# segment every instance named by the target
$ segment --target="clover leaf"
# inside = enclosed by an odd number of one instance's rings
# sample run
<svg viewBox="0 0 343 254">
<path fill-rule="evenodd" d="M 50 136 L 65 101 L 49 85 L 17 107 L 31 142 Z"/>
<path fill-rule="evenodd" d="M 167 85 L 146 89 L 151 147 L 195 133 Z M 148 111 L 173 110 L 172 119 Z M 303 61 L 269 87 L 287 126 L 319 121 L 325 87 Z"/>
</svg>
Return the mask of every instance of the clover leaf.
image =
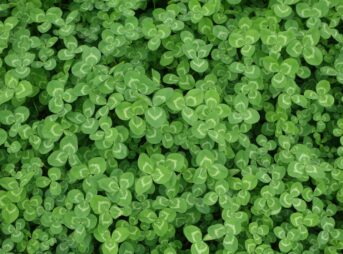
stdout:
<svg viewBox="0 0 343 254">
<path fill-rule="evenodd" d="M 186 237 L 188 241 L 192 243 L 191 249 L 191 253 L 209 253 L 209 248 L 207 244 L 202 240 L 202 234 L 199 228 L 195 226 L 191 225 L 187 225 L 189 226 L 184 227 L 184 234 Z"/>
<path fill-rule="evenodd" d="M 69 136 L 65 136 L 61 139 L 60 144 L 60 149 L 53 152 L 49 155 L 48 159 L 48 163 L 52 166 L 56 167 L 63 166 L 65 165 L 68 160 L 71 165 L 78 162 L 78 158 L 76 154 L 77 153 L 78 143 L 77 137 L 75 135 L 71 135 Z"/>
<path fill-rule="evenodd" d="M 192 35 L 185 32 L 181 34 L 181 38 L 184 43 L 182 47 L 183 52 L 187 57 L 187 58 L 191 60 L 190 63 L 190 67 L 195 71 L 199 73 L 203 73 L 207 70 L 209 66 L 207 60 L 203 59 L 209 55 L 212 48 L 211 44 L 205 45 L 207 44 L 203 41 L 199 39 L 193 40 L 192 39 Z M 192 40 L 193 41 L 191 43 L 190 40 Z"/>
<path fill-rule="evenodd" d="M 307 63 L 314 66 L 317 66 L 321 64 L 323 60 L 323 55 L 321 51 L 316 45 L 318 43 L 320 35 L 318 30 L 314 29 L 311 29 L 306 32 L 303 37 L 301 41 L 294 39 L 290 41 L 286 49 L 288 54 L 293 57 L 297 57 L 301 55 L 302 55 Z"/>
<path fill-rule="evenodd" d="M 156 50 L 160 47 L 161 41 L 161 40 L 166 38 L 170 35 L 171 31 L 169 27 L 170 26 L 164 25 L 166 24 L 155 25 L 153 19 L 149 18 L 145 18 L 142 22 L 142 31 L 144 35 L 147 39 L 149 39 L 148 43 L 148 47 L 151 51 L 155 51 Z"/>
</svg>

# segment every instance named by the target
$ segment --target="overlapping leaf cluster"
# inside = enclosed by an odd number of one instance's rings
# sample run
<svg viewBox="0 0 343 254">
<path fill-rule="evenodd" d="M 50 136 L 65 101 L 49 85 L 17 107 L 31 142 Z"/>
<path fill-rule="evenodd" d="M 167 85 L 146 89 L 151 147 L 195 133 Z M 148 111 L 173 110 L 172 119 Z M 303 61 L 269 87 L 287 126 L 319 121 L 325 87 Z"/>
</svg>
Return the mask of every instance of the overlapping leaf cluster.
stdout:
<svg viewBox="0 0 343 254">
<path fill-rule="evenodd" d="M 343 251 L 343 4 L 340 0 L 272 0 L 268 1 L 230 0 L 72 0 L 1 0 L 0 8 L 0 254 L 28 253 L 32 254 L 65 253 L 74 254 L 101 253 L 105 254 L 162 253 L 270 254 L 274 253 L 311 254 L 337 254 Z"/>
</svg>

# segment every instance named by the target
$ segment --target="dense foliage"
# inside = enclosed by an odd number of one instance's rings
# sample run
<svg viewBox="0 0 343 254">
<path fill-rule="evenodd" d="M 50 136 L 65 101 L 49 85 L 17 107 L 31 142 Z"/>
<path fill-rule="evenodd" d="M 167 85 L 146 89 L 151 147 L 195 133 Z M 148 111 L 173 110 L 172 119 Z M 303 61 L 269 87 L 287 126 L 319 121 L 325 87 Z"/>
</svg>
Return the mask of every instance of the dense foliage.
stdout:
<svg viewBox="0 0 343 254">
<path fill-rule="evenodd" d="M 339 254 L 343 249 L 343 0 L 122 0 L 0 0 L 0 254 L 32 254 L 64 253 L 75 254 L 101 253 L 106 254 L 176 254 L 180 253 L 205 254 L 264 254 L 281 253 L 304 254 Z"/>
</svg>

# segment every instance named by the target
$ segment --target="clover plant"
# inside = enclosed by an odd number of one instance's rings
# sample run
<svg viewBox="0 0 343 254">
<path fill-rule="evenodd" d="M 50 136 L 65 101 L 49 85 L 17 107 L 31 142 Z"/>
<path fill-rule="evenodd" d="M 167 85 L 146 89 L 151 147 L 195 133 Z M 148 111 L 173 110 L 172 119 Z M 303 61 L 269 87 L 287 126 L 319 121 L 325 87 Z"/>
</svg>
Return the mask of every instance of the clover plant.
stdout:
<svg viewBox="0 0 343 254">
<path fill-rule="evenodd" d="M 0 0 L 0 254 L 59 254 L 143 254 L 278 254 L 338 254 L 343 252 L 343 0 L 276 0 L 260 1 L 238 0 Z"/>
</svg>

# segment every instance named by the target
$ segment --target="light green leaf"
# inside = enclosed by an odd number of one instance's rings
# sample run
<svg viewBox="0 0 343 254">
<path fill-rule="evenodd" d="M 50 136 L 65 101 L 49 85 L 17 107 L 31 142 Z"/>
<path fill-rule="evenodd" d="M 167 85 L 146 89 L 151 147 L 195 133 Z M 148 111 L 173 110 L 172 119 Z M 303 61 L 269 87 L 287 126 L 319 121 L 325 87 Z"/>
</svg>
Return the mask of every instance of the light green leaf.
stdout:
<svg viewBox="0 0 343 254">
<path fill-rule="evenodd" d="M 146 193 L 151 187 L 153 183 L 152 181 L 152 177 L 150 176 L 142 176 L 136 181 L 135 186 L 135 192 L 140 195 Z"/>
<path fill-rule="evenodd" d="M 193 225 L 188 225 L 184 227 L 183 231 L 185 236 L 189 242 L 193 243 L 197 243 L 202 241 L 202 234 L 201 230 L 197 227 Z"/>
<path fill-rule="evenodd" d="M 167 117 L 166 113 L 164 109 L 160 107 L 151 107 L 153 108 L 149 108 L 145 113 L 145 118 L 148 123 L 149 124 L 154 128 L 158 128 L 162 126 L 167 121 Z"/>
</svg>

